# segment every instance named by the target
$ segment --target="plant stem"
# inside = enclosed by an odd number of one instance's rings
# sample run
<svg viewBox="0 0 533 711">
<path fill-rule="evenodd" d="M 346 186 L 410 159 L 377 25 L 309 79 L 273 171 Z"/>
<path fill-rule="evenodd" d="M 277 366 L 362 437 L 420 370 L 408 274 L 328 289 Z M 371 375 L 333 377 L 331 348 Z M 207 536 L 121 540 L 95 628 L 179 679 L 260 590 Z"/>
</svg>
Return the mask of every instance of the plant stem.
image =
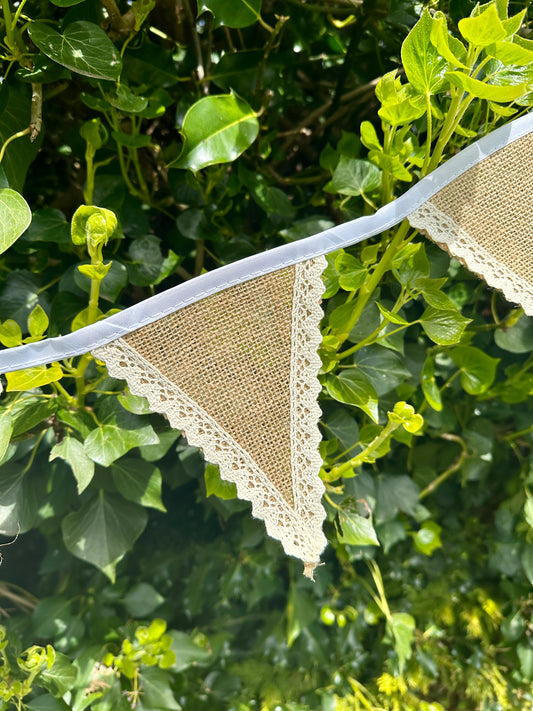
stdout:
<svg viewBox="0 0 533 711">
<path fill-rule="evenodd" d="M 328 480 L 333 481 L 341 477 L 347 472 L 356 468 L 369 459 L 379 446 L 384 443 L 389 436 L 396 430 L 401 423 L 394 422 L 389 419 L 389 421 L 382 430 L 370 443 L 370 444 L 355 457 L 348 461 L 330 470 L 328 476 Z"/>
<path fill-rule="evenodd" d="M 2 146 L 0 150 L 0 164 L 4 157 L 5 152 L 9 144 L 13 141 L 24 136 L 29 134 L 31 130 L 29 126 L 28 127 L 14 134 L 7 139 Z"/>
<path fill-rule="evenodd" d="M 444 439 L 454 441 L 461 445 L 462 451 L 453 464 L 438 476 L 424 489 L 419 493 L 419 500 L 422 500 L 432 493 L 445 481 L 453 474 L 459 470 L 468 453 L 466 444 L 462 438 L 455 435 L 448 434 L 441 437 Z"/>
<path fill-rule="evenodd" d="M 409 232 L 410 226 L 406 219 L 401 224 L 394 237 L 368 280 L 360 289 L 352 311 L 349 318 L 346 323 L 346 327 L 345 332 L 337 336 L 339 343 L 339 347 L 349 337 L 350 333 L 358 321 L 362 312 L 384 275 L 390 268 L 393 259 L 400 246 Z M 345 357 L 340 352 L 339 358 Z"/>
</svg>

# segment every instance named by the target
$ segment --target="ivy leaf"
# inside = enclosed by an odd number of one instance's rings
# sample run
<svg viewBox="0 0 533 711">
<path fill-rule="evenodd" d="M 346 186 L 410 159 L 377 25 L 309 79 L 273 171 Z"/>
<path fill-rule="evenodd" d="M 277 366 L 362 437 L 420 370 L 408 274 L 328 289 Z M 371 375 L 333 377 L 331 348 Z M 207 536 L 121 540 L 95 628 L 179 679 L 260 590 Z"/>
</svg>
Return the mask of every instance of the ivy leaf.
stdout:
<svg viewBox="0 0 533 711">
<path fill-rule="evenodd" d="M 161 499 L 161 493 L 162 479 L 160 470 L 154 465 L 141 459 L 125 458 L 112 465 L 112 472 L 113 480 L 118 491 L 127 499 L 142 506 L 149 507 L 165 512 L 166 510 Z"/>
<path fill-rule="evenodd" d="M 58 362 L 54 362 L 50 366 L 42 365 L 8 373 L 6 375 L 7 382 L 6 391 L 10 392 L 17 391 L 25 391 L 37 388 L 60 380 L 63 376 L 62 368 Z"/>
<path fill-rule="evenodd" d="M 394 389 L 411 376 L 404 364 L 404 360 L 396 353 L 386 348 L 376 345 L 372 345 L 357 352 L 354 358 L 354 362 L 361 371 L 366 375 L 379 397 Z"/>
<path fill-rule="evenodd" d="M 91 22 L 79 21 L 67 26 L 62 35 L 44 23 L 36 22 L 31 23 L 28 32 L 35 45 L 47 56 L 59 64 L 82 75 L 94 78 L 113 81 L 117 80 L 120 75 L 122 64 L 118 50 L 103 30 L 97 25 Z"/>
<path fill-rule="evenodd" d="M 22 196 L 17 192 L 9 188 L 2 188 L 0 191 L 0 254 L 6 251 L 22 234 L 28 227 L 31 221 L 31 211 L 28 205 Z"/>
<path fill-rule="evenodd" d="M 84 443 L 85 452 L 93 461 L 105 467 L 110 465 L 133 448 L 138 446 L 158 443 L 157 435 L 150 426 L 130 429 L 121 427 L 116 424 L 104 424 L 90 432 Z"/>
<path fill-rule="evenodd" d="M 425 521 L 419 530 L 413 534 L 413 541 L 417 550 L 430 557 L 437 548 L 442 547 L 442 543 L 440 535 L 443 529 L 435 521 Z"/>
<path fill-rule="evenodd" d="M 433 20 L 426 7 L 421 17 L 402 44 L 401 53 L 403 63 L 408 80 L 415 89 L 426 96 L 430 96 L 446 89 L 447 85 L 445 74 L 449 66 L 447 60 L 441 56 L 431 41 L 431 36 L 433 24 Z"/>
<path fill-rule="evenodd" d="M 139 676 L 139 680 L 143 690 L 143 707 L 147 709 L 163 709 L 171 711 L 181 711 L 182 708 L 177 701 L 173 692 L 171 684 L 172 678 L 168 672 L 161 668 L 155 667 L 148 667 L 143 669 Z"/>
<path fill-rule="evenodd" d="M 503 350 L 513 353 L 530 353 L 533 349 L 533 318 L 522 315 L 517 322 L 508 328 L 495 330 L 494 339 L 496 343 Z"/>
<path fill-rule="evenodd" d="M 0 533 L 4 535 L 16 535 L 19 528 L 21 533 L 28 531 L 34 524 L 37 512 L 37 499 L 35 490 L 28 477 L 19 464 L 10 462 L 1 467 L 0 472 Z"/>
<path fill-rule="evenodd" d="M 419 320 L 425 332 L 431 340 L 440 345 L 453 345 L 459 341 L 466 327 L 471 320 L 464 317 L 457 311 L 453 310 L 442 310 L 429 306 L 423 313 Z"/>
<path fill-rule="evenodd" d="M 130 548 L 146 526 L 148 515 L 142 507 L 124 500 L 120 497 L 100 490 L 97 496 L 89 500 L 78 510 L 67 515 L 62 522 L 63 539 L 66 547 L 72 554 L 102 570 L 112 582 L 114 582 L 116 565 Z"/>
<path fill-rule="evenodd" d="M 437 411 L 441 411 L 443 406 L 441 394 L 435 379 L 434 370 L 434 365 L 432 357 L 428 355 L 424 363 L 421 373 L 421 382 L 422 390 L 427 401 L 432 408 Z"/>
<path fill-rule="evenodd" d="M 38 303 L 28 317 L 28 329 L 32 337 L 41 337 L 48 327 L 49 323 L 48 317 L 43 308 Z"/>
<path fill-rule="evenodd" d="M 459 21 L 458 27 L 465 40 L 474 46 L 482 48 L 503 39 L 507 36 L 507 32 L 499 17 L 497 9 L 494 4 L 490 4 L 483 12 L 476 16 L 465 18 Z"/>
<path fill-rule="evenodd" d="M 465 69 L 469 68 L 463 63 L 466 59 L 466 50 L 463 43 L 448 33 L 446 17 L 441 11 L 437 11 L 433 17 L 430 36 L 432 44 L 434 45 L 440 55 L 446 59 L 451 64 Z"/>
<path fill-rule="evenodd" d="M 328 192 L 352 196 L 357 196 L 371 192 L 380 186 L 382 177 L 382 173 L 380 169 L 368 161 L 352 158 L 345 155 L 341 155 L 331 180 L 327 183 L 324 189 Z"/>
<path fill-rule="evenodd" d="M 375 390 L 367 376 L 358 369 L 351 369 L 341 372 L 340 376 L 334 375 L 328 375 L 326 382 L 326 387 L 328 392 L 331 397 L 340 402 L 353 405 L 361 409 L 377 424 L 379 419 L 378 408 L 378 398 Z"/>
<path fill-rule="evenodd" d="M 466 346 L 462 346 L 453 349 L 450 353 L 450 356 L 454 362 L 461 370 L 461 384 L 465 391 L 473 395 L 479 394 L 486 391 L 493 383 L 495 376 L 496 368 L 500 360 L 489 356 L 479 349 L 474 347 Z"/>
<path fill-rule="evenodd" d="M 141 582 L 132 587 L 128 592 L 124 598 L 124 605 L 129 614 L 135 617 L 141 618 L 150 616 L 158 606 L 164 602 L 165 598 L 150 584 Z"/>
<path fill-rule="evenodd" d="M 67 434 L 62 441 L 54 445 L 50 453 L 50 461 L 60 458 L 66 461 L 70 466 L 76 479 L 77 483 L 78 494 L 81 494 L 87 487 L 93 478 L 95 470 L 95 464 L 86 454 L 83 444 L 78 440 Z"/>
<path fill-rule="evenodd" d="M 202 0 L 199 9 L 199 14 L 207 10 L 213 14 L 216 24 L 220 25 L 224 25 L 231 28 L 243 28 L 253 24 L 259 19 L 261 10 L 262 0 Z"/>
<path fill-rule="evenodd" d="M 528 93 L 530 89 L 530 85 L 526 83 L 502 85 L 489 84 L 485 82 L 473 78 L 462 72 L 456 71 L 446 73 L 451 83 L 476 97 L 497 102 L 505 102 L 512 101 Z"/>
<path fill-rule="evenodd" d="M 259 131 L 259 123 L 253 111 L 248 104 L 234 93 L 226 95 L 207 96 L 194 103 L 186 113 L 181 131 L 184 137 L 184 143 L 182 152 L 178 159 L 168 165 L 178 168 L 186 168 L 195 172 L 210 165 L 231 162 L 243 153 L 255 140 Z"/>
<path fill-rule="evenodd" d="M 387 630 L 393 639 L 394 647 L 398 658 L 400 673 L 402 673 L 406 661 L 411 657 L 412 651 L 411 645 L 414 637 L 415 625 L 415 621 L 413 617 L 406 613 L 393 613 L 387 621 Z"/>
<path fill-rule="evenodd" d="M 350 512 L 343 510 L 339 510 L 338 515 L 341 531 L 338 531 L 338 540 L 342 543 L 352 545 L 371 545 L 378 546 L 380 545 L 378 540 L 370 517 L 366 518 L 355 512 Z"/>
<path fill-rule="evenodd" d="M 13 419 L 10 411 L 6 409 L 1 412 L 0 417 L 0 461 L 2 460 L 10 443 L 13 430 Z"/>
<path fill-rule="evenodd" d="M 72 689 L 75 684 L 77 676 L 77 669 L 66 655 L 56 651 L 54 661 L 50 669 L 45 669 L 39 673 L 39 681 L 53 694 L 57 696 L 62 696 Z"/>
<path fill-rule="evenodd" d="M 223 480 L 220 475 L 219 467 L 210 463 L 209 462 L 206 466 L 204 477 L 205 478 L 206 492 L 207 497 L 214 495 L 224 500 L 229 500 L 237 497 L 237 489 L 235 483 Z"/>
<path fill-rule="evenodd" d="M 336 257 L 334 264 L 335 269 L 339 276 L 338 281 L 341 288 L 347 291 L 354 291 L 360 288 L 367 278 L 368 270 L 363 266 L 361 262 L 351 255 L 343 251 Z"/>
<path fill-rule="evenodd" d="M 499 41 L 488 46 L 485 50 L 486 54 L 493 57 L 505 65 L 527 66 L 533 64 L 533 52 L 517 44 L 506 41 Z"/>
</svg>

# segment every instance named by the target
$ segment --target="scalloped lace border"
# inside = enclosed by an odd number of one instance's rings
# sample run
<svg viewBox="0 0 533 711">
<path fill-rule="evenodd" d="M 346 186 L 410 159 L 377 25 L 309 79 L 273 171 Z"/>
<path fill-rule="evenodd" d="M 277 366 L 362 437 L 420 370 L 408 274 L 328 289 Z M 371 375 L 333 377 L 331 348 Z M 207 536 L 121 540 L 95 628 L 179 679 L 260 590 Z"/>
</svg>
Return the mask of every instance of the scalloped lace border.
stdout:
<svg viewBox="0 0 533 711">
<path fill-rule="evenodd" d="M 327 542 L 322 530 L 325 511 L 321 503 L 324 486 L 319 476 L 322 461 L 318 451 L 320 436 L 317 423 L 321 413 L 316 401 L 320 388 L 317 376 L 321 361 L 316 352 L 321 340 L 319 325 L 322 315 L 320 300 L 323 290 L 321 275 L 326 263 L 322 256 L 296 265 L 293 303 L 291 369 L 291 463 L 293 472 L 299 474 L 294 480 L 294 510 L 284 499 L 243 448 L 201 407 L 121 338 L 91 351 L 93 355 L 106 363 L 109 373 L 114 377 L 126 380 L 132 393 L 146 397 L 152 410 L 165 414 L 173 428 L 183 430 L 190 444 L 201 448 L 207 460 L 219 465 L 222 478 L 235 483 L 239 498 L 251 501 L 253 515 L 264 520 L 269 535 L 281 541 L 286 553 L 302 559 L 306 565 L 306 574 L 311 575 Z"/>
<path fill-rule="evenodd" d="M 477 242 L 450 217 L 434 205 L 431 201 L 427 201 L 419 208 L 410 214 L 407 218 L 412 226 L 427 233 L 436 242 L 448 249 L 451 254 L 465 263 L 469 270 L 475 273 L 485 280 L 488 285 L 501 291 L 509 302 L 520 304 L 527 315 L 533 316 L 533 286 L 499 261 Z"/>
</svg>

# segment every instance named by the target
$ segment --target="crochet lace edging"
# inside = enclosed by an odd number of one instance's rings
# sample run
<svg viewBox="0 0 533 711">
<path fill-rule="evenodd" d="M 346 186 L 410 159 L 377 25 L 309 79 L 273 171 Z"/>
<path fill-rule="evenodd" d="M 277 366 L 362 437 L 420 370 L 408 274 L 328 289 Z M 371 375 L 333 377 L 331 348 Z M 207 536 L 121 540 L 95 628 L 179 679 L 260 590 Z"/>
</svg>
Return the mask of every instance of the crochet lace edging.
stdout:
<svg viewBox="0 0 533 711">
<path fill-rule="evenodd" d="M 476 241 L 450 217 L 438 208 L 432 202 L 428 201 L 412 213 L 407 218 L 412 226 L 427 233 L 434 241 L 445 248 L 452 255 L 464 262 L 468 269 L 484 279 L 488 285 L 501 291 L 509 302 L 520 304 L 527 315 L 533 316 L 533 287 L 529 283 L 503 264 Z"/>
</svg>

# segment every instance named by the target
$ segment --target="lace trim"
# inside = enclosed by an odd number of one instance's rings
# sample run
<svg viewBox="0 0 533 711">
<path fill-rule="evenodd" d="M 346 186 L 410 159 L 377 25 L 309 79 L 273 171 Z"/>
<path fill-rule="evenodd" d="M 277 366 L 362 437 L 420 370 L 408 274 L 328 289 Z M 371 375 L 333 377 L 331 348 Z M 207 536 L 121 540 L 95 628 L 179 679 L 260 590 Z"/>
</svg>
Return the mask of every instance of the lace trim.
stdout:
<svg viewBox="0 0 533 711">
<path fill-rule="evenodd" d="M 323 288 L 321 274 L 325 265 L 323 257 L 296 265 L 293 307 L 291 367 L 291 462 L 294 481 L 294 510 L 284 499 L 244 449 L 201 407 L 121 338 L 94 350 L 92 355 L 106 363 L 109 373 L 113 376 L 127 381 L 132 393 L 146 397 L 152 410 L 165 414 L 173 428 L 183 430 L 190 444 L 201 448 L 207 460 L 219 465 L 222 478 L 236 484 L 239 498 L 251 501 L 253 515 L 264 520 L 269 535 L 281 541 L 286 553 L 302 559 L 305 564 L 305 573 L 310 577 L 327 542 L 321 528 L 325 512 L 320 502 L 324 487 L 318 475 L 321 463 L 318 447 L 320 436 L 317 424 L 321 413 L 316 400 L 320 387 L 317 378 L 320 361 L 316 352 L 320 341 L 319 322 L 323 315 L 319 303 Z"/>
<path fill-rule="evenodd" d="M 301 520 L 306 522 L 306 529 L 318 531 L 320 539 L 315 542 L 321 546 L 318 555 L 327 543 L 322 531 L 322 523 L 326 514 L 321 502 L 325 487 L 319 476 L 322 460 L 318 450 L 321 437 L 317 424 L 322 413 L 317 402 L 321 387 L 317 377 L 322 362 L 317 352 L 321 343 L 320 322 L 323 316 L 320 301 L 324 288 L 321 275 L 327 264 L 324 256 L 296 264 L 293 298 L 291 343 L 291 377 L 290 382 L 291 404 L 291 467 L 293 478 L 293 494 L 295 509 Z M 307 564 L 305 574 L 312 578 L 317 557 L 304 559 Z"/>
<path fill-rule="evenodd" d="M 454 256 L 464 262 L 468 269 L 475 273 L 485 280 L 488 285 L 501 291 L 509 302 L 520 304 L 527 315 L 533 316 L 533 287 L 524 279 L 503 264 L 480 245 L 448 215 L 440 210 L 432 202 L 428 201 L 412 213 L 407 218 L 412 226 L 426 232 L 436 242 Z"/>
</svg>

